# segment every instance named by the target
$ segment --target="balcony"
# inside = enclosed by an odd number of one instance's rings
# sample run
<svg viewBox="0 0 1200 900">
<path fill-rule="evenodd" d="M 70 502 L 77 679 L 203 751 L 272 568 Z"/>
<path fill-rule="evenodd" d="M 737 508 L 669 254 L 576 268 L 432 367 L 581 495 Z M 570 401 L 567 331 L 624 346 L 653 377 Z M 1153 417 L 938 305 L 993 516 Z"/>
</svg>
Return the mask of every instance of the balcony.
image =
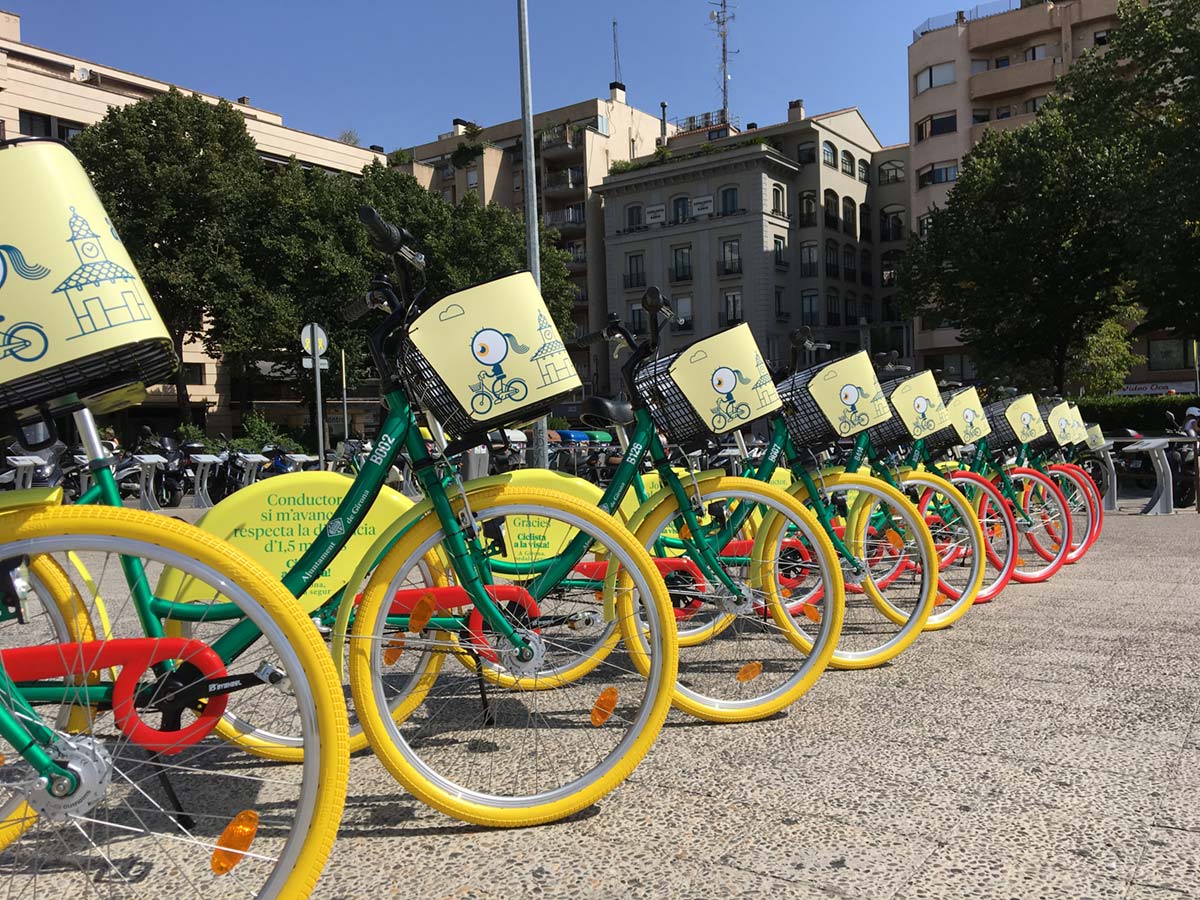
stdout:
<svg viewBox="0 0 1200 900">
<path fill-rule="evenodd" d="M 742 263 L 740 259 L 720 260 L 716 261 L 716 268 L 718 277 L 725 277 L 742 275 Z"/>
<path fill-rule="evenodd" d="M 778 309 L 775 312 L 775 318 L 777 322 L 789 322 L 791 319 L 791 311 Z"/>
<path fill-rule="evenodd" d="M 1033 121 L 1037 115 L 1033 113 L 1022 114 L 1002 119 L 995 119 L 991 121 L 974 125 L 971 130 L 972 145 L 981 140 L 985 132 L 990 129 L 995 130 L 1005 130 L 1023 127 Z"/>
<path fill-rule="evenodd" d="M 904 228 L 902 224 L 895 224 L 890 227 L 881 228 L 881 234 L 880 238 L 881 242 L 903 241 L 905 237 Z"/>
<path fill-rule="evenodd" d="M 566 261 L 567 270 L 573 273 L 578 273 L 586 269 L 587 263 L 587 256 L 586 251 L 572 251 Z"/>
<path fill-rule="evenodd" d="M 543 187 L 543 192 L 547 195 L 553 194 L 558 195 L 582 192 L 587 186 L 583 167 L 573 167 L 567 170 L 551 173 L 546 176 Z"/>
<path fill-rule="evenodd" d="M 588 304 L 588 294 L 586 290 L 577 288 L 574 291 L 573 303 L 577 307 L 586 307 Z"/>
<path fill-rule="evenodd" d="M 624 273 L 623 278 L 624 288 L 629 289 L 644 288 L 646 284 L 646 277 L 644 272 L 638 272 Z"/>
<path fill-rule="evenodd" d="M 970 50 L 997 47 L 1001 45 L 1026 41 L 1033 35 L 1059 30 L 1055 6 L 1044 3 L 1037 4 L 1021 9 L 1014 9 L 1011 0 L 1006 11 L 1003 4 L 994 4 L 996 14 L 989 15 L 970 22 L 968 29 L 968 45 Z"/>
<path fill-rule="evenodd" d="M 971 76 L 969 83 L 970 96 L 972 100 L 1025 91 L 1038 86 L 1044 86 L 1048 92 L 1053 89 L 1056 76 L 1061 73 L 1061 66 L 1056 64 L 1054 59 L 1047 58 L 1030 62 L 1024 62 L 1002 68 L 994 69 Z"/>
<path fill-rule="evenodd" d="M 668 273 L 670 283 L 678 283 L 691 282 L 693 279 L 693 273 L 690 265 L 685 267 L 671 268 Z"/>
<path fill-rule="evenodd" d="M 546 158 L 568 156 L 577 154 L 582 152 L 584 144 L 583 130 L 576 131 L 571 128 L 559 128 L 542 136 L 541 143 L 542 153 Z"/>
<path fill-rule="evenodd" d="M 576 231 L 586 227 L 586 215 L 583 206 L 574 206 L 563 209 L 544 212 L 543 221 L 546 226 L 558 229 L 563 232 Z"/>
<path fill-rule="evenodd" d="M 777 270 L 787 271 L 790 267 L 790 262 L 781 254 L 776 254 L 774 257 L 774 265 Z"/>
</svg>

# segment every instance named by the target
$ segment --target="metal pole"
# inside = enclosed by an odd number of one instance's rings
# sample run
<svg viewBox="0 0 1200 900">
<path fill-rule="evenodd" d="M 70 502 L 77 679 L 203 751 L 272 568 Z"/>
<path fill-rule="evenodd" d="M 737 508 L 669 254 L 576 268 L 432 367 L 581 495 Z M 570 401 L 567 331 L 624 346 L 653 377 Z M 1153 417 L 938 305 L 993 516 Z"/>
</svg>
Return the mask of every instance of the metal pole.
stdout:
<svg viewBox="0 0 1200 900">
<path fill-rule="evenodd" d="M 522 116 L 523 190 L 525 202 L 525 214 L 528 267 L 540 291 L 540 260 L 539 227 L 537 208 L 537 179 L 535 169 L 535 162 L 528 26 L 527 0 L 517 0 Z M 533 454 L 532 462 L 535 467 L 548 468 L 548 454 L 547 419 L 543 417 L 535 422 L 529 448 Z"/>
<path fill-rule="evenodd" d="M 1193 338 L 1192 342 L 1194 374 L 1195 393 L 1200 395 L 1200 356 L 1197 352 L 1197 340 Z M 1197 508 L 1200 512 L 1200 503 L 1198 503 Z"/>
<path fill-rule="evenodd" d="M 318 343 L 317 336 L 314 332 L 310 349 L 315 381 L 317 430 L 318 452 L 320 463 L 323 467 L 325 461 L 323 409 L 320 369 L 320 357 L 318 353 Z"/>
<path fill-rule="evenodd" d="M 342 392 L 343 430 L 343 440 L 347 442 L 350 438 L 350 422 L 348 412 L 347 385 L 345 353 L 343 348 L 341 351 L 341 370 Z M 324 467 L 324 460 L 322 460 L 322 467 Z"/>
</svg>

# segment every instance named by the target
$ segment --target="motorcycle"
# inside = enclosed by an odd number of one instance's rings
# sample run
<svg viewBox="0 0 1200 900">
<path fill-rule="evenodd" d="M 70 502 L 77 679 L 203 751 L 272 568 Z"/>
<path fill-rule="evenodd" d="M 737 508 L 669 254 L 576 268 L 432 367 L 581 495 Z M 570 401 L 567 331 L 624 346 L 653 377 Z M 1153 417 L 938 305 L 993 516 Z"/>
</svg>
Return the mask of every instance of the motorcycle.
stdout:
<svg viewBox="0 0 1200 900">
<path fill-rule="evenodd" d="M 1172 443 L 1168 451 L 1168 460 L 1172 476 L 1174 491 L 1174 505 L 1178 508 L 1190 507 L 1196 503 L 1196 443 Z M 1194 437 L 1178 424 L 1173 414 L 1169 410 L 1166 414 L 1167 424 L 1167 435 L 1174 437 Z"/>
</svg>

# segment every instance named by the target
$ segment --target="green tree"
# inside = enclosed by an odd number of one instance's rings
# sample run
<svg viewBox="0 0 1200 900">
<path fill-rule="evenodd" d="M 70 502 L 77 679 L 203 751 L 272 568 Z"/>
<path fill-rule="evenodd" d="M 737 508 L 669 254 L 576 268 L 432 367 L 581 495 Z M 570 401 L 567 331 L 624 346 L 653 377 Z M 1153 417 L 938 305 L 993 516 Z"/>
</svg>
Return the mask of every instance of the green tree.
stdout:
<svg viewBox="0 0 1200 900">
<path fill-rule="evenodd" d="M 1115 392 L 1123 386 L 1126 376 L 1133 367 L 1145 362 L 1145 358 L 1132 352 L 1130 324 L 1140 319 L 1142 311 L 1135 306 L 1125 312 L 1102 323 L 1097 330 L 1086 338 L 1082 345 L 1068 360 L 1068 383 L 1074 393 L 1076 388 L 1081 388 L 1088 396 L 1101 396 Z"/>
<path fill-rule="evenodd" d="M 1200 305 L 1197 294 L 1200 283 L 1200 125 L 1200 0 L 1122 0 L 1119 6 L 1120 25 L 1111 32 L 1107 53 L 1087 53 L 1059 85 L 1070 95 L 1061 108 L 1072 128 L 1098 143 L 1133 140 L 1135 151 L 1121 177 L 1122 192 L 1114 199 L 1123 215 L 1137 224 L 1124 237 L 1123 251 L 1128 280 L 1136 283 L 1135 300 L 1147 310 L 1146 328 L 1175 327 L 1187 334 L 1200 334 Z"/>
<path fill-rule="evenodd" d="M 1083 142 L 1055 106 L 1048 106 L 1033 124 L 1019 130 L 989 132 L 964 160 L 956 185 L 944 207 L 932 210 L 927 238 L 912 240 L 900 272 L 901 299 L 910 313 L 956 323 L 983 376 L 998 376 L 1021 384 L 1043 370 L 1059 391 L 1066 387 L 1069 360 L 1080 354 L 1087 340 L 1128 302 L 1129 285 L 1123 272 L 1123 241 L 1129 224 L 1119 206 L 1121 174 L 1131 156 L 1132 137 Z"/>
<path fill-rule="evenodd" d="M 234 323 L 249 315 L 260 325 L 260 337 L 270 341 L 270 320 L 276 306 L 269 290 L 259 283 L 245 259 L 263 199 L 262 164 L 240 113 L 225 101 L 213 105 L 197 96 L 172 91 L 128 106 L 111 108 L 104 118 L 78 135 L 71 145 L 91 177 L 169 331 L 178 355 L 189 338 L 200 339 L 212 355 L 220 355 L 221 341 L 237 329 Z M 188 389 L 181 371 L 175 379 L 180 421 L 191 422 Z"/>
</svg>

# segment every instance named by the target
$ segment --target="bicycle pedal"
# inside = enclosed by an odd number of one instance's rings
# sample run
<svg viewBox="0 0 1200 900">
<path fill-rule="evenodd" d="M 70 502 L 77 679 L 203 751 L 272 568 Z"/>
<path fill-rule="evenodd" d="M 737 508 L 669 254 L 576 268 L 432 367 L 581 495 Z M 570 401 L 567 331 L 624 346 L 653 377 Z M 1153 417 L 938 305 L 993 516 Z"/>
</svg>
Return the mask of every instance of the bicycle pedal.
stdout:
<svg viewBox="0 0 1200 900">
<path fill-rule="evenodd" d="M 329 636 L 332 632 L 332 628 L 326 624 L 318 617 L 314 616 L 311 620 L 317 631 L 323 636 Z"/>
</svg>

